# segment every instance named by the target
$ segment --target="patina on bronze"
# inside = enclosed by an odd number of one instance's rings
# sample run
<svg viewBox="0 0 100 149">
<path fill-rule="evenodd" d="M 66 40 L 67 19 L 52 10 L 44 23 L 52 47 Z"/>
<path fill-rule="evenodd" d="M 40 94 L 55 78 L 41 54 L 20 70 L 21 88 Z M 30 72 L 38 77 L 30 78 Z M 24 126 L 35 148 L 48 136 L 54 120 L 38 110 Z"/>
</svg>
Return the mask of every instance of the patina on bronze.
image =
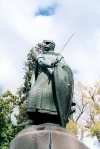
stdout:
<svg viewBox="0 0 100 149">
<path fill-rule="evenodd" d="M 60 54 L 54 52 L 55 44 L 53 41 L 48 40 L 44 40 L 39 46 L 42 47 L 43 53 L 38 55 L 36 55 L 36 63 L 35 68 L 32 75 L 31 82 L 31 88 L 27 105 L 27 111 L 29 118 L 29 119 L 33 120 L 31 122 L 30 120 L 25 123 L 26 124 L 32 123 L 38 125 L 38 124 L 47 123 L 54 123 L 59 124 L 63 127 L 65 127 L 68 120 L 68 117 L 70 113 L 71 109 L 73 93 L 73 76 L 72 72 L 70 68 L 66 63 L 63 56 Z"/>
<path fill-rule="evenodd" d="M 72 72 L 69 66 L 67 65 L 63 65 L 65 64 L 58 63 L 54 70 L 55 87 L 56 89 L 56 96 L 58 108 L 61 121 L 61 125 L 64 127 L 66 126 L 66 122 L 68 122 L 68 117 L 70 113 L 71 110 L 70 110 L 73 103 L 72 104 L 73 92 L 73 86 L 74 88 L 73 84 L 74 86 L 73 76 Z"/>
</svg>

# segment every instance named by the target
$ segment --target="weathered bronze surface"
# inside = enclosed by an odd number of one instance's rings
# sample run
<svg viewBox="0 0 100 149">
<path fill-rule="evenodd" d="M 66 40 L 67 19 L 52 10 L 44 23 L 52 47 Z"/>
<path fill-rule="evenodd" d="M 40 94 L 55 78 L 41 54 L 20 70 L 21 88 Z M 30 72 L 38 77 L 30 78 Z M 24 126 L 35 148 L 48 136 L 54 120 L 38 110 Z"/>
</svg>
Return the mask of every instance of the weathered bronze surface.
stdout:
<svg viewBox="0 0 100 149">
<path fill-rule="evenodd" d="M 42 54 L 36 55 L 37 59 L 36 60 L 36 64 L 35 69 L 32 76 L 31 81 L 31 88 L 27 105 L 27 112 L 29 116 L 29 118 L 33 120 L 34 122 L 34 124 L 39 124 L 48 122 L 60 124 L 63 127 L 65 127 L 66 123 L 67 123 L 69 114 L 71 110 L 72 101 L 73 93 L 73 76 L 72 72 L 70 68 L 66 63 L 63 56 L 60 54 L 54 52 L 55 43 L 51 41 L 47 40 L 44 40 L 42 44 L 43 52 Z"/>
<path fill-rule="evenodd" d="M 71 70 L 68 65 L 64 65 L 60 63 L 57 63 L 59 64 L 55 67 L 54 74 L 55 85 L 56 91 L 57 103 L 60 116 L 61 121 L 61 125 L 64 127 L 66 126 L 66 122 L 68 122 L 68 116 L 69 116 L 72 103 L 73 93 L 73 75 Z"/>
</svg>

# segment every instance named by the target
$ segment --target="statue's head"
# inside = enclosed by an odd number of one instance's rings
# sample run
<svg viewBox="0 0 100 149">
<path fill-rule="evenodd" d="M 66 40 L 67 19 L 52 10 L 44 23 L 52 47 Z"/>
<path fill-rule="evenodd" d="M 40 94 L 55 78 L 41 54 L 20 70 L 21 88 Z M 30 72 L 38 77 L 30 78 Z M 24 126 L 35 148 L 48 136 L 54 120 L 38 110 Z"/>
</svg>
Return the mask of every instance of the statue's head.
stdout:
<svg viewBox="0 0 100 149">
<path fill-rule="evenodd" d="M 42 44 L 44 51 L 54 51 L 55 45 L 55 43 L 53 41 L 49 40 L 43 40 Z"/>
</svg>

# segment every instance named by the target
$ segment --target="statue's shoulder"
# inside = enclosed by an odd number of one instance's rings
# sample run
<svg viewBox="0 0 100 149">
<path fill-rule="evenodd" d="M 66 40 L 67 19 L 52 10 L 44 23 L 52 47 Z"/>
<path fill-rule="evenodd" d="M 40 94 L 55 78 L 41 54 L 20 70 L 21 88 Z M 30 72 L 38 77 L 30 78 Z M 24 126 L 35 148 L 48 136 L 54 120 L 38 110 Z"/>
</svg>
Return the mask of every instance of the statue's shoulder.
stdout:
<svg viewBox="0 0 100 149">
<path fill-rule="evenodd" d="M 60 55 L 61 57 L 61 54 L 57 53 L 53 51 L 49 51 L 42 53 L 45 55 L 52 55 L 59 56 Z"/>
</svg>

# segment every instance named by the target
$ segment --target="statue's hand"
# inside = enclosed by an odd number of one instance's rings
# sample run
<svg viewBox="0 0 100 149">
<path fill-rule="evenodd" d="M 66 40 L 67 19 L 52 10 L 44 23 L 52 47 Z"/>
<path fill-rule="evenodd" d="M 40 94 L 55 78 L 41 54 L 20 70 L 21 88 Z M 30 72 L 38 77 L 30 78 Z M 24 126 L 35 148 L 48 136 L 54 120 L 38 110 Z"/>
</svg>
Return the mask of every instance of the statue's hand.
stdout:
<svg viewBox="0 0 100 149">
<path fill-rule="evenodd" d="M 54 67 L 56 66 L 59 61 L 57 59 L 55 62 L 51 63 L 51 66 Z"/>
<path fill-rule="evenodd" d="M 54 67 L 60 62 L 63 57 L 60 55 L 56 58 L 55 62 L 51 63 L 51 66 Z"/>
<path fill-rule="evenodd" d="M 63 58 L 62 57 L 60 54 L 57 58 L 58 62 L 59 61 Z"/>
</svg>

